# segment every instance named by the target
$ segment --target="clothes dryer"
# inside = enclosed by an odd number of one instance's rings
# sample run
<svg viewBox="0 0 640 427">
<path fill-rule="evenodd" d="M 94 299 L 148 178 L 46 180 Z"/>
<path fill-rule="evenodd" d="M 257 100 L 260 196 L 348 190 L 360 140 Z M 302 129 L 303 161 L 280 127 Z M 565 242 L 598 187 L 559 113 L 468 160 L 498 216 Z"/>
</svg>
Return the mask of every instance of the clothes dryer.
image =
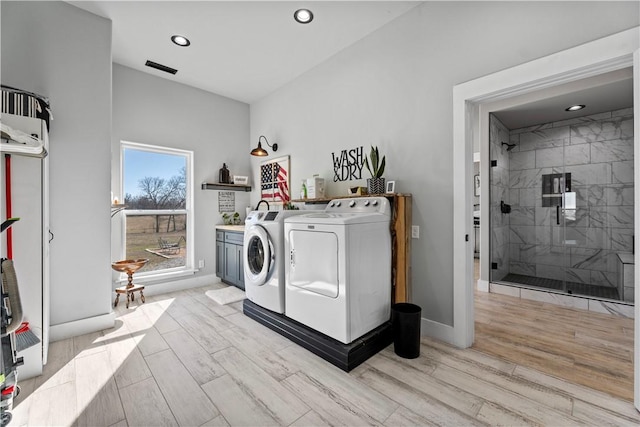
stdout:
<svg viewBox="0 0 640 427">
<path fill-rule="evenodd" d="M 283 210 L 271 211 L 253 211 L 246 217 L 243 244 L 243 262 L 246 296 L 249 300 L 262 307 L 280 314 L 284 313 L 285 306 L 284 295 L 285 274 L 284 265 L 284 219 L 296 215 L 300 215 L 315 211 L 303 210 Z"/>
<path fill-rule="evenodd" d="M 389 320 L 392 288 L 391 268 L 392 258 L 390 225 L 391 209 L 389 201 L 384 197 L 366 197 L 368 198 L 336 199 L 328 204 L 324 212 L 307 214 L 289 218 L 284 222 L 286 261 L 285 312 L 286 316 L 345 344 L 350 343 Z"/>
</svg>

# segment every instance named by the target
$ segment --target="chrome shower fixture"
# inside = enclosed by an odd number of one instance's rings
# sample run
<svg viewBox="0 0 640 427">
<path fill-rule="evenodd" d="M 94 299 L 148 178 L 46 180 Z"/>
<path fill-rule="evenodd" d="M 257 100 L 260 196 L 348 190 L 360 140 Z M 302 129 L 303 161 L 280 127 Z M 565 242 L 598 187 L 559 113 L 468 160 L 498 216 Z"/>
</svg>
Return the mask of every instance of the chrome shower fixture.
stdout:
<svg viewBox="0 0 640 427">
<path fill-rule="evenodd" d="M 502 142 L 502 146 L 507 146 L 507 151 L 511 151 L 512 149 L 516 147 L 516 144 L 511 144 L 504 142 Z"/>
</svg>

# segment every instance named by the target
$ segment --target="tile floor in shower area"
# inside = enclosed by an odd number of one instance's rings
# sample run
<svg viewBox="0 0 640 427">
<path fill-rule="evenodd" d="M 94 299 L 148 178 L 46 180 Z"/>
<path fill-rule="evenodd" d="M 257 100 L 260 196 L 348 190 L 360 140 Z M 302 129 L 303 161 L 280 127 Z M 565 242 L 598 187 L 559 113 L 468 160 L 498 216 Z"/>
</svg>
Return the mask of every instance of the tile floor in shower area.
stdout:
<svg viewBox="0 0 640 427">
<path fill-rule="evenodd" d="M 545 278 L 509 273 L 501 281 L 530 287 L 543 288 L 578 295 L 604 299 L 617 300 L 621 299 L 616 288 L 610 287 L 593 285 L 581 283 Z"/>
<path fill-rule="evenodd" d="M 571 295 L 564 293 L 550 287 L 546 288 L 530 284 L 500 281 L 500 282 L 489 282 L 489 292 L 506 295 L 528 300 L 532 300 L 555 305 L 580 309 L 594 312 L 613 315 L 628 318 L 634 318 L 634 305 L 629 303 L 619 302 L 602 297 L 579 295 L 577 291 Z M 480 274 L 479 259 L 474 259 L 474 272 L 475 280 L 479 280 Z M 528 276 L 522 276 L 530 280 L 549 280 L 554 281 L 551 279 L 544 279 Z M 583 287 L 584 284 L 577 284 Z M 507 276 L 502 280 L 507 280 Z"/>
</svg>

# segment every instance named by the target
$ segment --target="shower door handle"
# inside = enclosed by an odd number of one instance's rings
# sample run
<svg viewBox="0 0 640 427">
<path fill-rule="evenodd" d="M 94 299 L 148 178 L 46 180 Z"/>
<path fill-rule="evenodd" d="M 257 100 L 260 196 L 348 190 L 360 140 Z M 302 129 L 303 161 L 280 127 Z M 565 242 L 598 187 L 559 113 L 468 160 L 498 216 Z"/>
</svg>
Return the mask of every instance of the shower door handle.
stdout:
<svg viewBox="0 0 640 427">
<path fill-rule="evenodd" d="M 560 207 L 558 204 L 556 207 L 557 224 L 558 225 L 560 225 Z"/>
</svg>

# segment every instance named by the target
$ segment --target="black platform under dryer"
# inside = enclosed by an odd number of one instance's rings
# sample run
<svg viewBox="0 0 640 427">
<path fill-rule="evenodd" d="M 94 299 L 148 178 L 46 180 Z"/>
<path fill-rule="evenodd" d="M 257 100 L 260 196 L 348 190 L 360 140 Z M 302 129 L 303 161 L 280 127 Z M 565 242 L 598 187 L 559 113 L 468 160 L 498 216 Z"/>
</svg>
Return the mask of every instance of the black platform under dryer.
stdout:
<svg viewBox="0 0 640 427">
<path fill-rule="evenodd" d="M 341 369 L 348 372 L 362 363 L 392 343 L 393 339 L 391 322 L 387 322 L 349 344 L 345 344 L 338 341 L 284 316 L 263 308 L 245 298 L 243 305 L 244 314 L 301 346 Z"/>
</svg>

